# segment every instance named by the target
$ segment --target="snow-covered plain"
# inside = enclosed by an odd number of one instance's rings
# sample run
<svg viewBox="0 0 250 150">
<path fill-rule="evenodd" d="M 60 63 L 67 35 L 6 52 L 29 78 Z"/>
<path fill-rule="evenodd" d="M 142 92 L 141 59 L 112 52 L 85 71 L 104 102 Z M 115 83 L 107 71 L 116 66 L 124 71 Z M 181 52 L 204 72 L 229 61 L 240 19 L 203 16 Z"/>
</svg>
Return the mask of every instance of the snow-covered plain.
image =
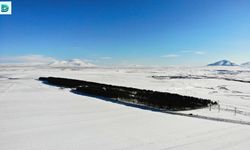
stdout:
<svg viewBox="0 0 250 150">
<path fill-rule="evenodd" d="M 246 125 L 229 123 L 193 118 L 150 111 L 118 104 L 102 100 L 97 98 L 78 95 L 70 92 L 69 89 L 62 89 L 44 84 L 35 79 L 41 76 L 53 76 L 71 78 L 118 85 L 175 93 L 210 99 L 214 101 L 218 101 L 220 105 L 220 110 L 216 107 L 180 112 L 189 114 L 189 113 L 211 117 L 246 121 L 250 121 L 250 83 L 226 80 L 224 78 L 250 81 L 250 69 L 237 66 L 233 67 L 179 67 L 157 68 L 107 68 L 55 67 L 57 68 L 42 66 L 16 66 L 2 65 L 0 71 L 0 150 L 64 150 L 73 149 L 77 150 L 88 149 L 178 149 L 237 149 L 241 150 L 250 148 L 250 126 Z M 174 76 L 196 77 L 200 77 L 203 79 L 187 78 L 179 78 L 170 79 Z M 154 79 L 152 76 L 159 77 Z"/>
</svg>

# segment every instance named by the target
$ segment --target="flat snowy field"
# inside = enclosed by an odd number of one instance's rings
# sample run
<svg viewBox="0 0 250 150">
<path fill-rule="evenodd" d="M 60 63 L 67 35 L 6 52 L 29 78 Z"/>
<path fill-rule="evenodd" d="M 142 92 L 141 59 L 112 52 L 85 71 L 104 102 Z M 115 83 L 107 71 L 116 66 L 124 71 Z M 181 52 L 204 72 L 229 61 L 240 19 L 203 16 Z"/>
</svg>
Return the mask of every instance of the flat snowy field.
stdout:
<svg viewBox="0 0 250 150">
<path fill-rule="evenodd" d="M 71 78 L 131 87 L 175 93 L 209 99 L 219 102 L 220 107 L 215 107 L 189 111 L 184 111 L 180 113 L 192 114 L 224 119 L 230 119 L 240 121 L 250 122 L 250 82 L 250 69 L 238 67 L 202 67 L 190 68 L 186 67 L 150 68 L 62 68 L 7 66 L 2 65 L 0 68 L 0 150 L 53 150 L 114 149 L 178 149 L 190 150 L 199 149 L 235 149 L 240 150 L 249 149 L 250 145 L 250 126 L 239 124 L 221 122 L 168 114 L 135 108 L 106 101 L 97 98 L 78 95 L 70 92 L 69 89 L 62 89 L 44 84 L 36 79 L 41 76 L 53 76 Z M 238 81 L 229 81 L 232 79 Z"/>
</svg>

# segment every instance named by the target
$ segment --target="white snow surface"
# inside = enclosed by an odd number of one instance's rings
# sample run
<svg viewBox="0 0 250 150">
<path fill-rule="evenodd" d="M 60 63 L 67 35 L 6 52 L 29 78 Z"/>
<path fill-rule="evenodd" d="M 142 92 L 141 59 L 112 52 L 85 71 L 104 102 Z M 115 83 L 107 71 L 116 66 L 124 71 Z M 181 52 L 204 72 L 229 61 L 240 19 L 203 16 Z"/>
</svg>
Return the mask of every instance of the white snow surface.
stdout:
<svg viewBox="0 0 250 150">
<path fill-rule="evenodd" d="M 78 79 L 124 86 L 175 93 L 203 98 L 207 98 L 219 102 L 222 110 L 218 111 L 216 107 L 211 109 L 207 108 L 183 112 L 213 117 L 247 121 L 250 121 L 250 83 L 224 80 L 220 78 L 238 79 L 246 81 L 250 81 L 250 70 L 247 68 L 242 68 L 238 66 L 232 67 L 193 67 L 139 68 L 61 68 L 22 66 L 6 66 L 2 65 L 0 71 L 0 150 L 69 150 L 98 149 L 102 150 L 125 149 L 142 149 L 165 149 L 188 150 L 201 149 L 210 150 L 219 149 L 242 150 L 249 149 L 250 145 L 250 126 L 245 125 L 221 122 L 168 114 L 135 108 L 102 100 L 97 98 L 79 95 L 71 93 L 69 89 L 62 89 L 44 84 L 36 79 L 41 76 L 53 76 Z M 181 76 L 189 75 L 198 76 L 218 77 L 220 79 L 171 79 L 168 78 L 156 79 L 151 76 Z M 234 112 L 235 106 L 239 112 Z"/>
</svg>

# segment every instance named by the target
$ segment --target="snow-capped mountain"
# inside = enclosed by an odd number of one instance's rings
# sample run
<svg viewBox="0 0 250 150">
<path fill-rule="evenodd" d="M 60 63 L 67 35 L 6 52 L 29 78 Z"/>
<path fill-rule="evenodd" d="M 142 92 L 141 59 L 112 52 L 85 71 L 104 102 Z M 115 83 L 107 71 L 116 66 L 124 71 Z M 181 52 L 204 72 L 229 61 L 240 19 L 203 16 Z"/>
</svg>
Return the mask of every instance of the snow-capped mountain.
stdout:
<svg viewBox="0 0 250 150">
<path fill-rule="evenodd" d="M 79 59 L 70 59 L 72 60 L 68 60 L 58 61 L 59 60 L 53 61 L 53 62 L 49 64 L 49 66 L 56 67 L 95 67 L 96 65 L 89 63 Z"/>
<path fill-rule="evenodd" d="M 222 60 L 211 64 L 206 65 L 208 66 L 236 66 L 238 65 L 228 60 Z"/>
<path fill-rule="evenodd" d="M 248 67 L 250 67 L 250 62 L 246 62 L 246 63 L 241 64 L 241 66 Z"/>
</svg>

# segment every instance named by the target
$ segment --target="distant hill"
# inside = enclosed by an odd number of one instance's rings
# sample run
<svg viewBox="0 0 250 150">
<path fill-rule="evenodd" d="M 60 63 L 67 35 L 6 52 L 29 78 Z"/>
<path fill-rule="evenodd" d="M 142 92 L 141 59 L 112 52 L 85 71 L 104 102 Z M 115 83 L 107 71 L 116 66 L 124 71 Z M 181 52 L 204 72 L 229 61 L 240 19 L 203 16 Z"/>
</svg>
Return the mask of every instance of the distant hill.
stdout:
<svg viewBox="0 0 250 150">
<path fill-rule="evenodd" d="M 241 66 L 248 67 L 250 67 L 250 62 L 246 62 L 246 63 L 241 64 Z"/>
<path fill-rule="evenodd" d="M 228 60 L 223 60 L 210 64 L 206 65 L 208 66 L 238 66 L 238 65 Z"/>
<path fill-rule="evenodd" d="M 89 63 L 79 59 L 70 59 L 72 60 L 67 60 L 61 61 L 57 60 L 49 64 L 48 65 L 52 67 L 95 67 L 96 65 Z"/>
</svg>

